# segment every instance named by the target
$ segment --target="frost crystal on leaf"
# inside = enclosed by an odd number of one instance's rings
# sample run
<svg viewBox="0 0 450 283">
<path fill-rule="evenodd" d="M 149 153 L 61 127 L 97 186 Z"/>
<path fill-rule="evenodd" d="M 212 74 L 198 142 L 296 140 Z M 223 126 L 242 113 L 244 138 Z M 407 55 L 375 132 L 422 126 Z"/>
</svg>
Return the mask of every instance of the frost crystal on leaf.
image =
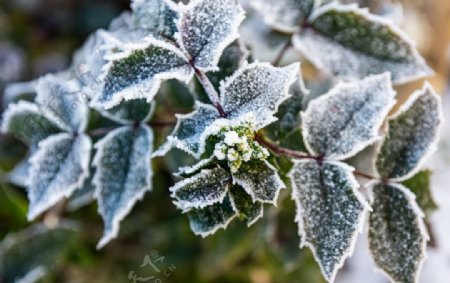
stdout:
<svg viewBox="0 0 450 283">
<path fill-rule="evenodd" d="M 441 124 L 443 123 L 443 116 L 441 106 L 440 98 L 434 91 L 431 86 L 427 83 L 422 90 L 416 91 L 402 107 L 395 116 L 389 119 L 389 132 L 386 136 L 382 144 L 377 158 L 376 165 L 377 170 L 382 177 L 398 180 L 404 180 L 415 174 L 420 167 L 427 156 L 435 150 Z"/>
<path fill-rule="evenodd" d="M 280 190 L 285 188 L 285 186 L 278 174 L 276 169 L 272 165 L 266 161 L 255 161 L 243 163 L 238 171 L 233 174 L 233 182 L 243 188 L 252 198 L 254 202 L 258 201 L 259 202 L 270 203 L 276 205 L 276 203 Z"/>
<path fill-rule="evenodd" d="M 329 282 L 333 282 L 339 268 L 343 266 L 344 260 L 352 254 L 358 232 L 362 227 L 365 212 L 367 208 L 367 204 L 358 190 L 359 186 L 352 173 L 352 168 L 340 162 L 326 162 L 320 165 L 314 160 L 296 161 L 290 175 L 293 186 L 292 197 L 296 203 L 297 209 L 296 221 L 299 225 L 299 233 L 301 237 L 301 247 L 308 246 L 312 251 L 325 277 Z"/>
<path fill-rule="evenodd" d="M 124 52 L 110 56 L 110 62 L 99 94 L 93 102 L 93 105 L 103 108 L 110 108 L 118 104 L 123 100 L 127 100 L 139 98 L 145 98 L 150 102 L 156 94 L 163 80 L 175 78 L 182 81 L 188 82 L 191 78 L 193 74 L 193 69 L 187 64 L 188 60 L 180 51 L 170 44 L 151 38 L 147 38 L 143 44 L 131 44 L 126 47 Z"/>
<path fill-rule="evenodd" d="M 347 83 L 342 83 L 337 86 L 328 93 L 313 101 L 309 105 L 305 113 L 302 114 L 302 126 L 305 142 L 309 151 L 315 154 L 336 160 L 341 160 L 352 156 L 373 142 L 377 139 L 378 131 L 388 112 L 395 102 L 394 97 L 395 93 L 391 86 L 389 75 L 384 74 L 382 75 L 376 75 L 357 82 Z"/>
<path fill-rule="evenodd" d="M 221 103 L 225 111 L 228 115 L 227 118 L 231 119 L 236 118 L 248 113 L 252 112 L 256 119 L 255 124 L 257 129 L 263 128 L 277 119 L 273 116 L 277 110 L 279 105 L 290 96 L 288 92 L 292 84 L 297 78 L 300 68 L 298 64 L 293 64 L 287 67 L 281 68 L 277 68 L 265 63 L 252 63 L 241 68 L 221 84 L 220 90 L 221 94 Z"/>
<path fill-rule="evenodd" d="M 250 2 L 256 10 L 262 14 L 266 23 L 278 30 L 284 32 L 293 32 L 300 28 L 300 26 L 309 16 L 318 0 L 279 0 L 275 1 L 269 0 L 254 0 Z"/>
<path fill-rule="evenodd" d="M 220 1 L 200 0 L 193 0 L 186 6 L 182 7 L 182 14 L 177 23 L 179 32 L 175 36 L 182 50 L 186 53 L 197 68 L 205 71 L 217 70 L 217 65 L 224 49 L 232 42 L 239 37 L 238 28 L 244 17 L 244 12 L 240 5 L 238 0 L 224 0 Z"/>
<path fill-rule="evenodd" d="M 215 108 L 209 105 L 197 102 L 196 106 L 196 110 L 189 114 L 183 115 L 177 115 L 178 120 L 174 130 L 170 136 L 167 139 L 166 143 L 161 146 L 154 154 L 154 156 L 164 156 L 168 151 L 174 147 L 182 150 L 198 158 L 204 152 L 204 139 L 203 134 L 208 127 L 219 117 L 219 114 Z"/>
<path fill-rule="evenodd" d="M 230 200 L 230 196 L 226 196 L 221 203 L 217 203 L 202 209 L 196 209 L 192 210 L 187 213 L 190 221 L 190 226 L 192 231 L 197 235 L 204 237 L 215 233 L 218 229 L 222 228 L 225 229 L 228 225 L 237 215 Z"/>
<path fill-rule="evenodd" d="M 319 8 L 312 14 L 307 28 L 295 35 L 293 39 L 294 46 L 311 62 L 319 68 L 327 71 L 334 75 L 347 79 L 359 79 L 371 74 L 378 74 L 391 71 L 393 82 L 400 84 L 433 74 L 431 70 L 416 49 L 412 40 L 399 29 L 388 21 L 380 17 L 372 15 L 364 9 L 360 9 L 355 5 L 345 5 L 333 3 Z"/>
<path fill-rule="evenodd" d="M 176 5 L 170 0 L 133 0 L 131 5 L 132 11 L 132 18 L 133 24 L 136 28 L 144 30 L 147 35 L 151 35 L 156 38 L 173 40 L 173 37 L 177 30 L 176 21 L 179 17 Z"/>
<path fill-rule="evenodd" d="M 237 186 L 233 186 L 230 190 L 230 197 L 232 204 L 234 208 L 238 213 L 240 218 L 242 218 L 246 220 L 248 226 L 252 225 L 263 216 L 263 203 L 257 201 L 255 202 L 251 196 L 246 193 L 243 189 Z"/>
<path fill-rule="evenodd" d="M 175 203 L 177 207 L 183 210 L 188 210 L 194 208 L 203 208 L 219 202 L 223 201 L 228 191 L 231 178 L 230 173 L 219 167 L 209 170 L 203 170 L 199 173 L 189 178 L 179 182 L 170 189 L 173 198 L 175 198 Z"/>
<path fill-rule="evenodd" d="M 428 237 L 423 221 L 423 214 L 415 200 L 415 196 L 405 187 L 399 184 L 376 184 L 373 188 L 373 199 L 372 206 L 373 210 L 370 214 L 369 221 L 369 247 L 376 265 L 393 281 L 401 283 L 413 283 L 418 281 L 418 274 L 421 268 L 425 255 L 426 242 Z"/>
<path fill-rule="evenodd" d="M 82 131 L 86 128 L 89 109 L 87 103 L 87 97 L 84 97 L 80 91 L 80 88 L 78 84 L 61 77 L 53 75 L 48 75 L 39 79 L 36 91 L 37 91 L 36 102 L 39 105 L 43 115 L 55 122 L 63 129 L 70 132 L 74 131 L 77 132 Z"/>
<path fill-rule="evenodd" d="M 96 144 L 97 152 L 94 159 L 93 165 L 97 168 L 92 182 L 96 186 L 95 197 L 99 203 L 99 211 L 103 218 L 105 223 L 105 228 L 103 236 L 97 247 L 101 248 L 118 235 L 120 221 L 127 215 L 138 200 L 142 199 L 145 193 L 151 190 L 151 181 L 152 173 L 150 161 L 153 144 L 153 132 L 148 126 L 142 125 L 136 128 L 126 126 L 117 129 L 111 132 Z"/>
<path fill-rule="evenodd" d="M 64 133 L 51 136 L 39 143 L 39 148 L 35 154 L 30 158 L 31 167 L 29 172 L 28 195 L 30 202 L 28 217 L 29 221 L 33 219 L 65 197 L 70 197 L 75 190 L 81 187 L 89 172 L 88 168 L 90 159 L 91 141 L 89 137 L 83 134 L 79 134 L 76 138 L 72 134 Z"/>
<path fill-rule="evenodd" d="M 44 116 L 39 108 L 35 104 L 25 101 L 21 101 L 15 104 L 10 104 L 5 113 L 4 111 L 1 131 L 4 133 L 8 133 L 12 134 L 17 138 L 28 144 L 31 148 L 35 148 L 40 141 L 46 138 L 50 135 L 61 131 L 57 124 L 53 122 Z"/>
</svg>

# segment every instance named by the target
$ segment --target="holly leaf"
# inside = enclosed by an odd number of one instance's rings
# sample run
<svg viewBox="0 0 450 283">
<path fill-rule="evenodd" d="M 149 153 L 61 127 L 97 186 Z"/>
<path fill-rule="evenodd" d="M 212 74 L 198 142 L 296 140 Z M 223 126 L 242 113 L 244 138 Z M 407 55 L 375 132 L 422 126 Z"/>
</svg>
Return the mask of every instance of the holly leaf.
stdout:
<svg viewBox="0 0 450 283">
<path fill-rule="evenodd" d="M 255 125 L 258 130 L 277 120 L 274 116 L 280 104 L 290 96 L 288 92 L 292 84 L 297 78 L 300 69 L 298 64 L 293 64 L 283 68 L 274 67 L 267 63 L 252 63 L 245 66 L 236 71 L 234 75 L 230 77 L 222 83 L 220 88 L 221 96 L 221 104 L 229 119 L 237 118 L 245 114 L 252 112 L 256 118 Z"/>
<path fill-rule="evenodd" d="M 97 152 L 94 158 L 93 165 L 97 168 L 92 182 L 95 187 L 95 197 L 98 201 L 99 205 L 99 212 L 103 217 L 105 225 L 103 236 L 96 247 L 101 248 L 118 235 L 120 223 L 130 211 L 137 201 L 142 199 L 147 191 L 150 191 L 152 187 L 151 178 L 153 174 L 151 168 L 151 155 L 153 144 L 153 132 L 147 125 L 142 125 L 137 128 L 126 126 L 117 129 L 109 133 L 95 145 Z"/>
<path fill-rule="evenodd" d="M 133 0 L 131 4 L 132 12 L 132 21 L 135 28 L 144 30 L 147 34 L 159 39 L 165 39 L 174 40 L 174 35 L 177 31 L 176 22 L 179 16 L 179 13 L 176 5 L 170 0 Z"/>
<path fill-rule="evenodd" d="M 368 207 L 363 197 L 358 191 L 359 185 L 352 174 L 353 168 L 339 162 L 326 162 L 320 164 L 313 160 L 296 161 L 290 175 L 293 187 L 292 197 L 297 207 L 296 221 L 299 225 L 299 234 L 301 238 L 300 247 L 306 246 L 311 249 L 317 262 L 319 263 L 322 273 L 329 282 L 333 282 L 338 270 L 343 266 L 344 262 L 353 252 L 358 231 L 361 232 L 365 213 Z"/>
<path fill-rule="evenodd" d="M 308 106 L 307 110 L 302 114 L 302 126 L 305 143 L 309 151 L 314 154 L 336 160 L 340 160 L 345 159 L 354 155 L 378 139 L 378 131 L 390 109 L 395 103 L 394 96 L 395 92 L 392 88 L 390 78 L 388 74 L 372 76 L 360 81 L 348 83 L 340 83 L 328 93 L 311 102 Z"/>
<path fill-rule="evenodd" d="M 232 204 L 234 208 L 238 213 L 240 218 L 246 220 L 248 228 L 252 225 L 263 216 L 263 203 L 258 201 L 255 202 L 251 196 L 246 193 L 244 189 L 238 186 L 232 186 L 230 190 L 230 199 Z"/>
<path fill-rule="evenodd" d="M 36 224 L 26 229 L 16 233 L 8 235 L 0 244 L 0 270 L 1 278 L 5 282 L 36 282 L 44 276 L 54 265 L 60 261 L 63 254 L 74 240 L 76 231 L 76 226 L 70 222 L 64 221 L 52 229 L 42 224 Z"/>
<path fill-rule="evenodd" d="M 399 184 L 382 184 L 378 183 L 373 186 L 373 200 L 372 204 L 373 210 L 370 214 L 369 221 L 369 247 L 376 265 L 394 282 L 417 282 L 420 269 L 425 258 L 426 241 L 428 240 L 428 235 L 423 220 L 424 215 L 416 203 L 414 195 L 405 187 Z"/>
<path fill-rule="evenodd" d="M 87 103 L 87 98 L 80 92 L 80 88 L 78 84 L 72 81 L 69 81 L 59 76 L 53 75 L 47 75 L 38 80 L 36 91 L 37 91 L 36 102 L 40 107 L 43 114 L 49 119 L 58 124 L 60 128 L 70 132 L 74 131 L 77 132 L 82 131 L 86 128 L 89 109 Z"/>
<path fill-rule="evenodd" d="M 44 139 L 53 134 L 60 132 L 61 130 L 58 125 L 44 115 L 37 105 L 26 101 L 19 101 L 18 103 L 10 104 L 6 111 L 3 114 L 3 118 L 1 131 L 4 133 L 8 133 L 23 141 L 31 147 L 36 147 L 39 142 Z"/>
<path fill-rule="evenodd" d="M 233 174 L 233 183 L 234 183 L 242 187 L 252 198 L 254 202 L 270 203 L 276 205 L 279 193 L 285 186 L 277 172 L 276 168 L 266 161 L 256 161 L 252 162 L 243 163 L 237 172 Z"/>
<path fill-rule="evenodd" d="M 212 125 L 219 116 L 218 111 L 212 106 L 198 102 L 196 102 L 196 110 L 188 114 L 177 114 L 176 116 L 178 120 L 174 130 L 163 145 L 152 155 L 155 156 L 163 156 L 171 149 L 175 147 L 197 158 L 203 153 L 205 145 L 205 140 L 206 138 L 204 134 L 207 128 Z"/>
<path fill-rule="evenodd" d="M 264 0 L 256 0 L 250 2 L 255 10 L 262 14 L 266 23 L 275 29 L 284 32 L 294 32 L 299 29 L 301 24 L 306 20 L 313 10 L 319 1 L 311 0 L 280 0 L 276 1 Z"/>
<path fill-rule="evenodd" d="M 101 111 L 102 115 L 111 120 L 124 125 L 131 124 L 138 122 L 146 122 L 152 117 L 155 106 L 155 103 L 149 103 L 144 99 L 134 99 L 125 101 L 114 107 L 108 110 Z"/>
<path fill-rule="evenodd" d="M 227 194 L 231 180 L 230 174 L 225 170 L 220 167 L 217 167 L 210 170 L 203 170 L 199 173 L 189 178 L 182 180 L 169 189 L 172 193 L 171 195 L 175 200 L 174 202 L 178 208 L 186 211 L 193 208 L 198 209 L 204 208 L 213 204 L 222 202 Z"/>
<path fill-rule="evenodd" d="M 194 0 L 187 5 L 182 7 L 181 16 L 177 22 L 178 32 L 175 36 L 180 47 L 189 57 L 195 67 L 205 72 L 209 71 L 218 70 L 217 65 L 224 49 L 231 43 L 239 37 L 238 28 L 244 18 L 245 13 L 241 7 L 238 0 L 224 0 L 220 1 Z"/>
<path fill-rule="evenodd" d="M 196 209 L 190 210 L 187 214 L 189 218 L 191 230 L 197 235 L 204 237 L 215 233 L 218 229 L 222 228 L 225 229 L 228 225 L 237 215 L 235 211 L 228 195 L 221 203 L 217 203 L 206 207 L 202 209 Z"/>
<path fill-rule="evenodd" d="M 426 216 L 430 216 L 434 211 L 438 209 L 438 207 L 433 197 L 431 189 L 431 178 L 432 172 L 429 170 L 424 170 L 419 172 L 409 179 L 402 182 L 402 185 L 410 189 L 412 193 L 416 196 L 416 200 L 420 208 L 425 212 Z"/>
<path fill-rule="evenodd" d="M 432 70 L 428 67 L 425 61 L 419 54 L 412 40 L 392 23 L 381 17 L 370 14 L 367 9 L 361 9 L 354 5 L 344 5 L 337 3 L 331 3 L 318 9 L 313 12 L 303 30 L 293 36 L 293 46 L 298 50 L 312 63 L 317 67 L 334 75 L 348 80 L 360 79 L 372 74 L 380 74 L 388 71 L 392 73 L 392 81 L 397 84 L 403 84 L 433 74 Z"/>
<path fill-rule="evenodd" d="M 383 141 L 376 160 L 376 167 L 380 176 L 400 181 L 405 180 L 414 175 L 419 169 L 425 160 L 436 148 L 440 128 L 443 122 L 443 117 L 440 98 L 434 91 L 430 84 L 426 83 L 422 89 L 415 92 L 402 106 L 396 114 L 389 119 L 389 131 Z"/>
<path fill-rule="evenodd" d="M 66 133 L 53 135 L 44 140 L 39 143 L 39 148 L 30 159 L 31 166 L 29 171 L 28 190 L 28 197 L 30 202 L 28 214 L 28 220 L 32 220 L 62 199 L 70 197 L 74 191 L 82 186 L 84 181 L 89 174 L 89 166 L 91 146 L 91 141 L 89 137 L 83 134 L 76 136 Z"/>
<path fill-rule="evenodd" d="M 192 78 L 193 72 L 192 68 L 188 64 L 188 60 L 185 55 L 173 46 L 165 42 L 150 38 L 146 38 L 145 43 L 125 45 L 123 52 L 111 55 L 108 58 L 110 61 L 106 67 L 107 71 L 102 83 L 99 94 L 92 103 L 93 106 L 109 109 L 118 104 L 123 100 L 128 100 L 140 98 L 146 98 L 149 103 L 156 94 L 163 80 L 171 79 L 175 78 L 181 81 L 187 82 Z"/>
</svg>

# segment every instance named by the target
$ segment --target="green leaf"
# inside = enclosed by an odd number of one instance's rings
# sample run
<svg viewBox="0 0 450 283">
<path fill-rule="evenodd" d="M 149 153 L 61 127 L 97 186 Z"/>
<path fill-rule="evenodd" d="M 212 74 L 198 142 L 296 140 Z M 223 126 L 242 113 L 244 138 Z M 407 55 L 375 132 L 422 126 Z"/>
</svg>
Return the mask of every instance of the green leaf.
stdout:
<svg viewBox="0 0 450 283">
<path fill-rule="evenodd" d="M 422 89 L 413 93 L 394 116 L 389 119 L 389 129 L 383 141 L 376 160 L 376 168 L 381 177 L 400 181 L 405 180 L 412 176 L 418 171 L 425 160 L 436 148 L 440 128 L 443 122 L 443 117 L 440 97 L 436 94 L 430 85 L 427 82 Z"/>
<path fill-rule="evenodd" d="M 175 203 L 177 207 L 183 210 L 188 210 L 193 208 L 198 209 L 204 208 L 223 201 L 229 189 L 229 185 L 231 181 L 231 177 L 229 173 L 220 167 L 209 170 L 203 170 L 199 173 L 187 179 L 182 180 L 169 189 L 172 194 L 171 196 L 175 199 Z"/>
<path fill-rule="evenodd" d="M 44 224 L 37 224 L 18 233 L 7 236 L 0 244 L 0 278 L 6 282 L 27 282 L 34 282 L 40 279 L 51 268 L 60 261 L 62 255 L 73 241 L 75 236 L 75 227 L 73 223 L 63 222 L 53 228 L 46 227 Z"/>
<path fill-rule="evenodd" d="M 376 265 L 394 282 L 405 283 L 412 283 L 417 282 L 420 269 L 425 258 L 426 241 L 428 240 L 428 235 L 423 220 L 423 214 L 416 202 L 413 194 L 405 187 L 399 184 L 382 184 L 378 183 L 373 186 L 373 199 L 372 206 L 373 210 L 370 214 L 369 219 L 369 247 Z"/>
<path fill-rule="evenodd" d="M 419 54 L 412 40 L 397 27 L 384 18 L 370 14 L 367 10 L 359 8 L 355 5 L 345 5 L 336 3 L 323 6 L 315 11 L 310 18 L 306 28 L 294 35 L 293 42 L 295 47 L 311 62 L 317 67 L 339 77 L 346 79 L 360 79 L 372 74 L 380 74 L 388 71 L 392 73 L 393 82 L 399 84 L 406 83 L 433 74 L 432 70 L 428 67 L 425 61 Z"/>
<path fill-rule="evenodd" d="M 307 110 L 302 115 L 302 126 L 303 134 L 308 151 L 318 156 L 324 156 L 330 159 L 341 160 L 351 157 L 362 150 L 367 146 L 375 142 L 378 138 L 378 132 L 386 116 L 391 108 L 395 103 L 394 96 L 395 92 L 392 88 L 390 78 L 388 74 L 375 75 L 360 81 L 344 83 L 339 84 L 326 94 L 321 96 L 309 103 Z"/>
<path fill-rule="evenodd" d="M 297 210 L 296 220 L 299 225 L 299 234 L 301 238 L 301 247 L 306 246 L 310 248 L 321 268 L 323 274 L 329 282 L 333 282 L 338 270 L 343 266 L 344 262 L 353 252 L 358 232 L 362 232 L 362 228 L 365 213 L 368 207 L 363 197 L 358 191 L 359 185 L 352 173 L 353 169 L 344 163 L 327 161 L 321 164 L 314 160 L 302 160 L 295 163 L 290 175 L 293 187 L 292 198 L 296 202 Z"/>
<path fill-rule="evenodd" d="M 215 233 L 218 229 L 222 228 L 225 229 L 228 225 L 237 215 L 236 210 L 235 212 L 229 196 L 227 196 L 221 203 L 217 203 L 202 209 L 196 209 L 192 210 L 187 213 L 188 217 L 189 217 L 191 230 L 197 235 L 204 237 Z"/>
<path fill-rule="evenodd" d="M 175 78 L 182 81 L 187 82 L 191 79 L 193 72 L 192 68 L 188 65 L 188 60 L 185 55 L 173 46 L 165 42 L 154 39 L 146 39 L 145 43 L 132 45 L 123 47 L 126 51 L 117 54 L 111 55 L 107 70 L 102 86 L 98 95 L 92 103 L 93 106 L 109 109 L 117 105 L 123 100 L 127 100 L 141 98 L 146 98 L 148 102 L 152 101 L 158 90 L 163 80 Z"/>
<path fill-rule="evenodd" d="M 246 193 L 244 189 L 238 186 L 232 186 L 230 190 L 230 198 L 233 206 L 238 213 L 240 218 L 246 220 L 248 228 L 252 225 L 258 220 L 263 217 L 263 203 L 258 201 L 255 202 L 251 196 Z"/>
<path fill-rule="evenodd" d="M 434 211 L 438 209 L 438 207 L 433 197 L 431 189 L 431 178 L 432 172 L 429 170 L 424 170 L 419 172 L 409 179 L 402 182 L 403 185 L 408 188 L 413 192 L 416 197 L 416 200 L 420 208 L 424 211 L 427 216 L 430 216 Z"/>
<path fill-rule="evenodd" d="M 243 163 L 237 172 L 233 174 L 233 182 L 243 188 L 252 198 L 254 202 L 270 203 L 276 205 L 276 204 L 280 191 L 286 187 L 277 172 L 276 168 L 266 161 L 254 160 L 254 161 Z"/>
<path fill-rule="evenodd" d="M 98 201 L 99 205 L 99 212 L 103 217 L 105 224 L 104 235 L 96 247 L 101 248 L 118 235 L 119 231 L 120 222 L 126 217 L 137 201 L 141 200 L 147 192 L 152 189 L 152 184 L 151 180 L 153 173 L 151 167 L 151 155 L 153 147 L 153 132 L 147 125 L 142 125 L 137 128 L 129 126 L 125 126 L 112 131 L 95 145 L 97 152 L 94 158 L 93 165 L 97 168 L 93 179 L 93 183 L 95 187 L 95 197 Z"/>
<path fill-rule="evenodd" d="M 114 107 L 106 111 L 102 111 L 102 114 L 106 117 L 121 124 L 131 124 L 135 122 L 147 122 L 150 118 L 153 113 L 154 107 L 154 103 L 149 103 L 144 99 L 134 99 L 125 101 Z"/>
</svg>

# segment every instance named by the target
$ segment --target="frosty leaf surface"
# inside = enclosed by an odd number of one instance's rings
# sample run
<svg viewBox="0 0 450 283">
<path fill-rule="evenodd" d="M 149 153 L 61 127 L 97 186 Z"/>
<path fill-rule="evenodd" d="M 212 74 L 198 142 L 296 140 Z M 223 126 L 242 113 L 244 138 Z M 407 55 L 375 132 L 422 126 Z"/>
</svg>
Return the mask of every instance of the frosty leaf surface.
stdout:
<svg viewBox="0 0 450 283">
<path fill-rule="evenodd" d="M 372 206 L 373 210 L 370 214 L 369 221 L 369 247 L 373 258 L 376 264 L 392 281 L 404 283 L 412 283 L 417 282 L 418 272 L 420 271 L 425 255 L 426 242 L 428 237 L 423 221 L 423 214 L 417 205 L 414 195 L 405 187 L 399 184 L 376 184 L 373 188 L 373 199 Z"/>
<path fill-rule="evenodd" d="M 153 175 L 150 162 L 153 143 L 153 131 L 147 126 L 143 125 L 137 128 L 125 126 L 112 131 L 96 144 L 97 151 L 93 163 L 96 168 L 96 170 L 93 180 L 95 187 L 95 197 L 98 201 L 99 205 L 99 212 L 102 216 L 105 224 L 104 235 L 96 247 L 101 248 L 118 235 L 120 223 L 130 211 L 137 201 L 142 199 L 147 191 L 152 189 L 151 178 Z"/>
<path fill-rule="evenodd" d="M 28 219 L 32 220 L 49 208 L 65 197 L 70 197 L 75 190 L 80 188 L 88 174 L 88 170 L 91 146 L 91 139 L 87 136 L 81 133 L 78 137 L 74 137 L 70 134 L 63 133 L 51 136 L 39 143 L 39 148 L 30 160 L 31 166 L 29 173 L 28 190 L 28 196 L 30 203 L 28 214 Z"/>
<path fill-rule="evenodd" d="M 174 202 L 178 208 L 184 210 L 203 208 L 223 201 L 229 189 L 229 185 L 231 181 L 231 177 L 228 172 L 220 167 L 209 170 L 203 170 L 199 173 L 187 179 L 185 179 L 175 184 L 170 190 L 172 192 L 172 196 L 175 200 Z"/>
<path fill-rule="evenodd" d="M 255 202 L 250 195 L 246 193 L 244 189 L 238 186 L 233 186 L 230 190 L 230 198 L 233 206 L 237 212 L 240 218 L 246 221 L 248 226 L 252 225 L 263 216 L 263 203 L 258 201 Z"/>
<path fill-rule="evenodd" d="M 139 44 L 135 44 L 128 46 L 124 52 L 110 56 L 110 62 L 99 94 L 94 101 L 93 105 L 107 109 L 117 105 L 123 100 L 127 100 L 139 98 L 146 98 L 149 102 L 153 99 L 159 88 L 162 80 L 175 78 L 182 81 L 189 81 L 192 76 L 193 72 L 184 55 L 172 45 L 155 39 L 147 39 L 145 43 Z"/>
<path fill-rule="evenodd" d="M 278 30 L 284 32 L 293 32 L 297 30 L 304 21 L 308 18 L 314 7 L 316 1 L 312 0 L 279 0 L 275 1 L 267 0 L 255 0 L 250 2 L 256 10 L 262 14 L 266 23 Z"/>
<path fill-rule="evenodd" d="M 360 81 L 348 83 L 342 83 L 337 86 L 328 93 L 313 101 L 309 105 L 307 109 L 302 115 L 302 128 L 306 144 L 311 153 L 333 159 L 344 159 L 350 157 L 366 147 L 377 139 L 379 129 L 388 112 L 395 102 L 394 94 L 388 74 L 383 75 L 375 75 Z"/>
<path fill-rule="evenodd" d="M 277 68 L 265 63 L 255 63 L 244 66 L 240 69 L 232 76 L 227 79 L 220 87 L 221 97 L 221 103 L 229 119 L 237 118 L 252 111 L 256 119 L 256 127 L 259 129 L 267 125 L 276 120 L 274 115 L 281 103 L 289 97 L 289 88 L 296 78 L 300 69 L 298 64 L 293 64 L 287 67 L 281 68 Z"/>
<path fill-rule="evenodd" d="M 53 75 L 48 75 L 39 79 L 37 85 L 37 92 L 36 101 L 44 115 L 59 125 L 63 129 L 70 131 L 82 131 L 86 128 L 89 109 L 87 103 L 87 99 L 80 91 L 79 85 L 73 82 L 61 77 Z"/>
<path fill-rule="evenodd" d="M 35 104 L 25 101 L 21 101 L 15 104 L 10 104 L 6 111 L 3 113 L 2 130 L 3 133 L 8 133 L 23 141 L 32 147 L 37 147 L 38 142 L 46 138 L 50 135 L 61 131 L 57 124 L 45 117 L 40 109 Z"/>
<path fill-rule="evenodd" d="M 203 150 L 204 144 L 203 134 L 208 126 L 210 126 L 219 116 L 219 115 L 216 109 L 209 105 L 197 102 L 197 109 L 191 113 L 183 115 L 177 115 L 177 123 L 173 132 L 167 139 L 166 143 L 161 146 L 154 154 L 154 156 L 163 156 L 172 148 L 177 148 L 186 152 L 196 157 L 200 157 Z"/>
<path fill-rule="evenodd" d="M 426 84 L 422 90 L 416 91 L 402 107 L 395 116 L 389 119 L 389 131 L 384 140 L 379 151 L 376 162 L 376 167 L 378 172 L 382 177 L 400 180 L 404 180 L 416 173 L 426 157 L 435 150 L 441 124 L 443 123 L 443 117 L 440 99 L 429 84 Z"/>
<path fill-rule="evenodd" d="M 153 113 L 154 103 L 150 103 L 145 100 L 147 99 L 133 99 L 124 101 L 118 105 L 106 111 L 102 111 L 103 115 L 112 120 L 122 124 L 129 124 L 135 122 L 146 122 L 150 117 Z"/>
<path fill-rule="evenodd" d="M 359 185 L 353 175 L 351 167 L 339 162 L 326 162 L 320 165 L 314 160 L 296 161 L 290 175 L 293 186 L 292 197 L 297 205 L 297 213 L 296 220 L 299 225 L 299 233 L 301 237 L 301 247 L 308 246 L 312 251 L 325 277 L 329 282 L 333 282 L 338 270 L 342 267 L 345 259 L 352 254 L 358 232 L 362 226 L 367 205 L 362 196 L 358 191 Z"/>
<path fill-rule="evenodd" d="M 42 224 L 36 224 L 31 226 L 24 230 L 8 235 L 0 244 L 0 271 L 1 277 L 4 282 L 36 282 L 60 261 L 62 256 L 75 238 L 76 232 L 76 226 L 70 222 L 63 221 L 59 225 L 53 228 L 49 228 Z"/>
<path fill-rule="evenodd" d="M 30 165 L 28 160 L 29 156 L 27 156 L 21 161 L 9 172 L 8 177 L 9 181 L 13 184 L 20 187 L 26 187 L 27 185 L 28 177 L 29 173 Z"/>
<path fill-rule="evenodd" d="M 212 156 L 208 158 L 202 159 L 196 163 L 190 166 L 185 166 L 178 168 L 178 172 L 174 173 L 175 176 L 187 176 L 198 172 L 202 169 L 212 164 L 217 160 L 213 154 Z"/>
<path fill-rule="evenodd" d="M 253 201 L 276 204 L 280 190 L 285 188 L 285 186 L 277 172 L 276 168 L 266 161 L 256 161 L 243 163 L 237 172 L 233 174 L 233 182 L 241 187 L 252 197 Z"/>
<path fill-rule="evenodd" d="M 173 40 L 175 32 L 177 31 L 176 22 L 179 16 L 176 6 L 171 0 L 135 0 L 131 2 L 132 14 L 132 21 L 135 28 L 142 29 L 146 32 L 147 35 L 151 35 L 156 38 Z"/>
<path fill-rule="evenodd" d="M 218 229 L 222 228 L 225 229 L 228 225 L 237 215 L 230 200 L 230 197 L 226 196 L 221 203 L 217 203 L 206 207 L 202 209 L 194 209 L 188 212 L 187 214 L 189 218 L 191 230 L 197 235 L 204 237 L 215 233 Z"/>
<path fill-rule="evenodd" d="M 392 73 L 392 81 L 399 84 L 409 82 L 432 74 L 431 70 L 416 49 L 413 41 L 397 27 L 381 17 L 370 14 L 367 10 L 360 9 L 355 5 L 345 5 L 335 3 L 319 8 L 312 14 L 307 28 L 295 35 L 293 39 L 294 46 L 311 62 L 317 67 L 327 71 L 333 75 L 346 79 L 360 79 L 372 74 L 380 74 L 388 71 Z"/>
<path fill-rule="evenodd" d="M 190 2 L 187 6 L 182 7 L 182 14 L 177 24 L 179 32 L 176 36 L 179 44 L 197 68 L 205 71 L 217 70 L 217 65 L 224 49 L 232 42 L 239 37 L 238 29 L 240 24 L 244 18 L 244 12 L 240 5 L 238 0 L 225 0 L 219 1 L 195 0 Z"/>
</svg>

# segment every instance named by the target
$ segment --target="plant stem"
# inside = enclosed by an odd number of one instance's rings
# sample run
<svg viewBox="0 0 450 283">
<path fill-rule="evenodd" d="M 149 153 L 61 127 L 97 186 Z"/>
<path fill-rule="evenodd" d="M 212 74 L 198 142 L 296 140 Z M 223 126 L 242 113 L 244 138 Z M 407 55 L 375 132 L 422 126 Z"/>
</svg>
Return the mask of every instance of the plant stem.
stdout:
<svg viewBox="0 0 450 283">
<path fill-rule="evenodd" d="M 220 103 L 220 99 L 219 95 L 212 84 L 208 77 L 203 72 L 192 65 L 195 71 L 196 76 L 199 80 L 208 96 L 211 102 L 218 111 L 221 117 L 226 117 L 227 115 Z"/>
<path fill-rule="evenodd" d="M 281 61 L 283 58 L 285 54 L 289 49 L 292 45 L 291 39 L 289 39 L 282 48 L 275 59 L 273 60 L 271 64 L 274 66 L 278 66 Z"/>
</svg>

